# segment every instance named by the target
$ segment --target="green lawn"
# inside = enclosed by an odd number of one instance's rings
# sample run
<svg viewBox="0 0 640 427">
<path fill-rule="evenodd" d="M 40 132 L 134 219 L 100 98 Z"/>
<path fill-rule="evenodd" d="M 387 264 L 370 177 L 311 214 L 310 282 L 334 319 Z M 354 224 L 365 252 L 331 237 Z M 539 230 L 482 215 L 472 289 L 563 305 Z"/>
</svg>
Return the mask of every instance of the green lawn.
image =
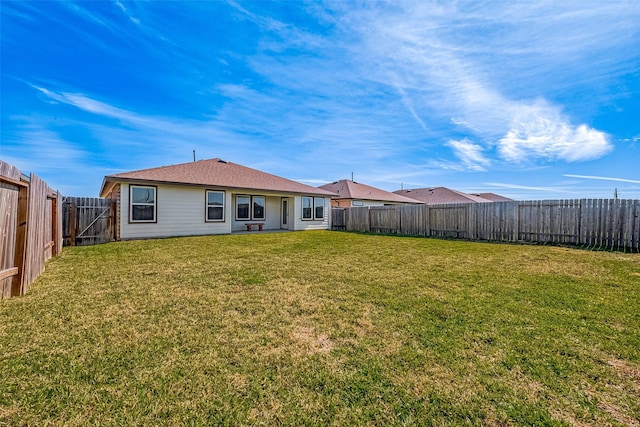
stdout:
<svg viewBox="0 0 640 427">
<path fill-rule="evenodd" d="M 544 247 L 322 232 L 266 233 L 123 242 L 89 247 L 65 248 L 61 256 L 48 262 L 46 271 L 23 297 L 0 301 L 0 425 L 466 425 L 589 425 L 638 426 L 640 422 L 640 255 Z"/>
</svg>

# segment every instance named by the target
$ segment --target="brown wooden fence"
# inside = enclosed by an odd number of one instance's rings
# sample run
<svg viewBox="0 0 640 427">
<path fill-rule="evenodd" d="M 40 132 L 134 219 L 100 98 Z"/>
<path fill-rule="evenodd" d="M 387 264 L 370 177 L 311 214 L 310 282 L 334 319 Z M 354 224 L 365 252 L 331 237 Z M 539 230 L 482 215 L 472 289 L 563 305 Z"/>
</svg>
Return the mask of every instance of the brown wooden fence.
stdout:
<svg viewBox="0 0 640 427">
<path fill-rule="evenodd" d="M 0 299 L 26 294 L 31 283 L 45 270 L 45 261 L 59 253 L 62 248 L 62 223 L 60 194 L 55 192 L 43 181 L 33 174 L 26 178 L 16 167 L 0 160 L 0 235 L 2 239 L 0 250 Z"/>
<path fill-rule="evenodd" d="M 337 208 L 332 209 L 332 229 L 337 230 L 418 236 L 427 236 L 510 242 L 528 242 L 546 244 L 560 244 L 621 251 L 640 252 L 640 200 L 598 199 L 570 200 L 516 201 L 485 203 L 464 203 L 440 205 L 398 205 L 394 206 Z"/>
<path fill-rule="evenodd" d="M 65 246 L 85 246 L 109 242 L 115 240 L 115 236 L 117 217 L 116 200 L 111 199 L 80 197 L 65 197 L 63 201 L 63 241 Z"/>
</svg>

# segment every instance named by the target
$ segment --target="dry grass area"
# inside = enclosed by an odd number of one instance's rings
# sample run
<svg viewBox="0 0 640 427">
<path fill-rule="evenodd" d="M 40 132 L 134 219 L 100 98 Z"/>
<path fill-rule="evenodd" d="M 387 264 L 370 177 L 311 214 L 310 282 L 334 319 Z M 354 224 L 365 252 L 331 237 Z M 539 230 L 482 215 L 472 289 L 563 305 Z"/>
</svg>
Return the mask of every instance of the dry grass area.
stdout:
<svg viewBox="0 0 640 427">
<path fill-rule="evenodd" d="M 27 296 L 0 302 L 0 425 L 496 425 L 639 426 L 640 414 L 640 255 L 549 247 L 494 244 L 325 232 L 234 235 L 123 242 L 83 248 L 67 248 L 47 265 L 47 271 L 32 286 Z"/>
</svg>

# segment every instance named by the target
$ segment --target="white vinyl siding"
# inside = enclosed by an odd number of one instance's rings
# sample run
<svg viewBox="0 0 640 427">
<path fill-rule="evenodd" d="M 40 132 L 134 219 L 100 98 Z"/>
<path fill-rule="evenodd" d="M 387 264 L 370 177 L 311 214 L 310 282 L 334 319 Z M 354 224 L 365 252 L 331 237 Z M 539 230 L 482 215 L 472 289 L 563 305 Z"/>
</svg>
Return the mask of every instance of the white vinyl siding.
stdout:
<svg viewBox="0 0 640 427">
<path fill-rule="evenodd" d="M 309 196 L 296 196 L 294 201 L 293 230 L 305 230 L 330 229 L 330 211 L 331 201 L 330 197 L 324 197 L 324 218 L 311 220 L 307 219 L 303 219 L 303 199 L 308 197 L 312 198 L 311 205 L 313 212 L 313 197 Z"/>
<path fill-rule="evenodd" d="M 156 185 L 156 223 L 130 223 L 128 219 L 130 190 L 130 184 L 122 183 L 121 192 L 120 239 L 137 239 L 179 236 L 221 234 L 228 234 L 234 231 L 246 231 L 245 224 L 254 220 L 236 220 L 236 195 L 252 195 L 250 191 L 243 190 L 237 193 L 228 188 L 213 191 L 224 191 L 225 221 L 207 222 L 205 209 L 206 197 L 206 191 L 212 189 L 203 187 L 172 185 Z M 328 229 L 330 222 L 330 197 L 324 197 L 324 218 L 320 220 L 308 220 L 302 221 L 302 196 L 281 193 L 267 195 L 253 194 L 265 197 L 265 219 L 254 221 L 264 223 L 263 230 L 280 230 L 281 210 L 281 203 L 282 197 L 289 197 L 289 230 L 301 230 Z"/>
<path fill-rule="evenodd" d="M 130 223 L 126 214 L 129 209 L 129 184 L 123 182 L 121 194 L 122 199 L 120 204 L 122 211 L 121 222 L 121 239 L 134 239 L 177 236 L 218 234 L 226 234 L 231 232 L 231 224 L 230 220 L 211 222 L 206 222 L 206 213 L 202 206 L 205 198 L 205 189 L 200 187 L 158 185 L 156 193 L 156 223 Z M 232 206 L 231 193 L 227 191 L 225 195 L 225 207 Z M 229 218 L 226 212 L 225 218 Z"/>
<path fill-rule="evenodd" d="M 394 202 L 384 201 L 369 200 L 365 200 L 359 199 L 360 200 L 355 200 L 351 201 L 351 206 L 355 206 L 359 207 L 366 206 L 370 207 L 375 206 L 399 205 L 406 205 L 408 204 Z"/>
<path fill-rule="evenodd" d="M 264 219 L 260 219 L 253 217 L 250 219 L 239 219 L 235 218 L 232 225 L 232 231 L 246 231 L 245 223 L 264 223 L 263 230 L 272 230 L 280 228 L 280 211 L 281 207 L 280 204 L 281 196 L 262 196 L 254 195 L 254 201 L 257 196 L 263 198 L 265 203 L 264 210 Z M 251 201 L 249 215 L 254 214 L 253 203 Z"/>
</svg>

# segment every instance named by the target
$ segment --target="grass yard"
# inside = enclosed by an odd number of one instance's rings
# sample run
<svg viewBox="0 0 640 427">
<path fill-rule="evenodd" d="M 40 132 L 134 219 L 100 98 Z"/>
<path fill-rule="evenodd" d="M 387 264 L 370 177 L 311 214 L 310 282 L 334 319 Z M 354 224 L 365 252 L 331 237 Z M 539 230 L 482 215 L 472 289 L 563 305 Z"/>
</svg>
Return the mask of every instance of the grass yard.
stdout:
<svg viewBox="0 0 640 427">
<path fill-rule="evenodd" d="M 353 234 L 327 231 L 217 236 L 122 242 L 90 247 L 65 248 L 61 256 L 52 260 L 26 296 L 0 302 L 0 425 L 438 425 L 535 425 L 638 426 L 640 422 L 640 255 L 543 247 Z"/>
</svg>

